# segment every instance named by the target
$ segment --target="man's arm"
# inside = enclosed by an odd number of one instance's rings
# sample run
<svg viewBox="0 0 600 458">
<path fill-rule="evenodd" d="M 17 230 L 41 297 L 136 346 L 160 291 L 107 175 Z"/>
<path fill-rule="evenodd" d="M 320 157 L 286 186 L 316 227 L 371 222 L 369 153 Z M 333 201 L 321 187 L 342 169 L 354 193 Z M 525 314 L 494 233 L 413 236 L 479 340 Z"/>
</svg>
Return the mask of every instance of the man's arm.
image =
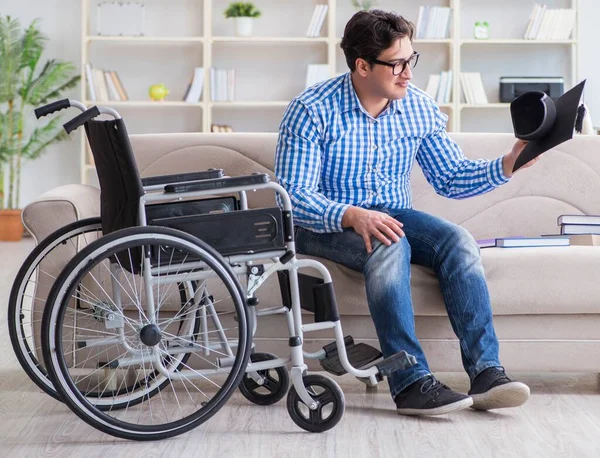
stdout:
<svg viewBox="0 0 600 458">
<path fill-rule="evenodd" d="M 504 156 L 491 160 L 473 160 L 466 158 L 459 147 L 448 135 L 445 129 L 447 117 L 435 105 L 434 110 L 435 129 L 431 134 L 424 138 L 417 153 L 416 159 L 422 169 L 427 180 L 434 188 L 438 194 L 446 197 L 459 199 L 486 193 L 507 182 L 510 176 L 506 176 L 504 166 Z"/>
<path fill-rule="evenodd" d="M 286 110 L 280 128 L 275 160 L 275 173 L 281 185 L 287 190 L 292 203 L 294 220 L 298 224 L 316 232 L 342 232 L 342 218 L 349 205 L 331 201 L 318 191 L 318 186 L 321 179 L 321 134 L 313 115 L 307 107 L 301 101 L 294 99 Z"/>
</svg>

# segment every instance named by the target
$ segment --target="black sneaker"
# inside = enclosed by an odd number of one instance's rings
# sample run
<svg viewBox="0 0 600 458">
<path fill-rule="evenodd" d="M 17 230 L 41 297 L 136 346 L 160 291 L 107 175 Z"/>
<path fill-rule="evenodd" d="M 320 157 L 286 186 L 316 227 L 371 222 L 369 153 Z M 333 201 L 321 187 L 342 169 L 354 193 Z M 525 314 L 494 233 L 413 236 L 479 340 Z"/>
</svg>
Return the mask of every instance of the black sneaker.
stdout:
<svg viewBox="0 0 600 458">
<path fill-rule="evenodd" d="M 473 403 L 472 408 L 478 410 L 486 410 L 519 406 L 525 403 L 530 397 L 530 390 L 528 386 L 523 383 L 511 380 L 506 374 L 503 367 L 491 367 L 486 369 L 476 376 L 472 384 L 469 393 L 473 399 Z"/>
<path fill-rule="evenodd" d="M 394 399 L 397 407 L 397 413 L 405 415 L 439 415 L 455 411 L 464 409 L 472 405 L 473 401 L 470 396 L 452 391 L 448 386 L 440 382 L 432 375 L 428 375 L 412 384 L 399 393 Z"/>
</svg>

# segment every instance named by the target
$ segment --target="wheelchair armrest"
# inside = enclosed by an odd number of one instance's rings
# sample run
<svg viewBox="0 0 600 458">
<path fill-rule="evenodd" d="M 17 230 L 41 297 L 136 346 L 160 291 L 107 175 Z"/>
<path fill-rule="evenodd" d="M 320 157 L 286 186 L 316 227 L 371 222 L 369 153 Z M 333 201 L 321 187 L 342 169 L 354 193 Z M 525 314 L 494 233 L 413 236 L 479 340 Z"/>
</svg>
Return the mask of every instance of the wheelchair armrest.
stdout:
<svg viewBox="0 0 600 458">
<path fill-rule="evenodd" d="M 223 169 L 210 169 L 202 171 L 178 174 L 155 176 L 142 178 L 142 184 L 144 187 L 149 186 L 166 185 L 174 183 L 186 182 L 202 180 L 219 178 L 223 176 Z"/>
<path fill-rule="evenodd" d="M 187 182 L 167 185 L 164 189 L 166 193 L 177 193 L 196 192 L 210 190 L 216 190 L 226 188 L 231 188 L 264 184 L 271 182 L 268 174 L 257 174 L 234 177 L 226 177 L 193 182 Z"/>
</svg>

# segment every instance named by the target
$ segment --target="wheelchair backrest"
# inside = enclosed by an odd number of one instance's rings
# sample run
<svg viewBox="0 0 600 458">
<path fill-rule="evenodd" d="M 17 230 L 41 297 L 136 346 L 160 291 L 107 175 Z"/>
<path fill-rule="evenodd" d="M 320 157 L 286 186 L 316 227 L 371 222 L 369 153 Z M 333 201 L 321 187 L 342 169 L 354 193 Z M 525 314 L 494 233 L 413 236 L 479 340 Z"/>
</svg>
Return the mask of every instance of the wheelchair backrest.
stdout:
<svg viewBox="0 0 600 458">
<path fill-rule="evenodd" d="M 139 172 L 132 150 L 125 124 L 121 118 L 112 120 L 93 120 L 86 122 L 85 127 L 87 136 L 94 159 L 99 181 L 101 193 L 101 214 L 102 230 L 105 235 L 117 230 L 138 225 L 139 201 L 144 192 Z"/>
</svg>

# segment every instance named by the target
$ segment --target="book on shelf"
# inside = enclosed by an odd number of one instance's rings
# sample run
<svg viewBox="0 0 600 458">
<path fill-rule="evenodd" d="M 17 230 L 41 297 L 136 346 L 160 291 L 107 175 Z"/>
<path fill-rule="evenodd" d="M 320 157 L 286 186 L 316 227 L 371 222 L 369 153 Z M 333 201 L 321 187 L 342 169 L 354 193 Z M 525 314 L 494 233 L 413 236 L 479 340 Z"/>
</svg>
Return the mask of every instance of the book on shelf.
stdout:
<svg viewBox="0 0 600 458">
<path fill-rule="evenodd" d="M 425 92 L 429 95 L 439 104 L 445 104 L 450 103 L 452 91 L 452 70 L 447 71 L 442 71 L 441 74 L 437 74 L 429 75 L 429 79 L 425 89 Z"/>
<path fill-rule="evenodd" d="M 305 88 L 308 88 L 316 84 L 329 78 L 329 64 L 309 64 L 307 68 L 306 80 L 305 84 Z"/>
<path fill-rule="evenodd" d="M 214 67 L 210 69 L 211 99 L 213 101 L 231 101 L 235 100 L 235 70 L 231 69 L 220 69 Z"/>
<path fill-rule="evenodd" d="M 222 133 L 233 132 L 232 126 L 226 125 L 213 124 L 215 123 L 211 124 L 211 132 L 214 133 Z"/>
<path fill-rule="evenodd" d="M 542 237 L 551 238 L 568 238 L 570 242 L 570 245 L 583 246 L 600 246 L 600 234 L 572 234 L 568 235 L 560 234 L 548 234 L 546 235 L 542 235 Z"/>
<path fill-rule="evenodd" d="M 416 28 L 416 39 L 442 39 L 449 38 L 450 34 L 451 12 L 451 8 L 447 7 L 427 6 L 420 6 L 418 12 Z"/>
<path fill-rule="evenodd" d="M 460 79 L 461 87 L 464 99 L 467 104 L 487 104 L 488 100 L 485 91 L 481 74 L 478 72 L 461 72 Z"/>
<path fill-rule="evenodd" d="M 188 85 L 183 98 L 183 101 L 187 103 L 198 103 L 201 99 L 204 83 L 204 68 L 200 67 L 196 67 L 194 70 L 193 76 L 191 81 Z"/>
<path fill-rule="evenodd" d="M 524 34 L 524 39 L 539 40 L 568 40 L 574 28 L 576 19 L 576 13 L 575 9 L 560 8 L 552 9 L 548 8 L 546 4 L 542 5 L 536 3 L 533 8 Z"/>
<path fill-rule="evenodd" d="M 129 98 L 125 89 L 117 72 L 110 70 L 110 71 L 94 68 L 89 62 L 85 64 L 85 71 L 88 93 L 89 100 L 94 102 L 98 101 L 102 102 L 111 101 L 127 101 Z"/>
<path fill-rule="evenodd" d="M 319 4 L 315 6 L 311 19 L 306 32 L 306 37 L 314 38 L 320 36 L 324 24 L 328 9 L 328 4 Z"/>
</svg>

